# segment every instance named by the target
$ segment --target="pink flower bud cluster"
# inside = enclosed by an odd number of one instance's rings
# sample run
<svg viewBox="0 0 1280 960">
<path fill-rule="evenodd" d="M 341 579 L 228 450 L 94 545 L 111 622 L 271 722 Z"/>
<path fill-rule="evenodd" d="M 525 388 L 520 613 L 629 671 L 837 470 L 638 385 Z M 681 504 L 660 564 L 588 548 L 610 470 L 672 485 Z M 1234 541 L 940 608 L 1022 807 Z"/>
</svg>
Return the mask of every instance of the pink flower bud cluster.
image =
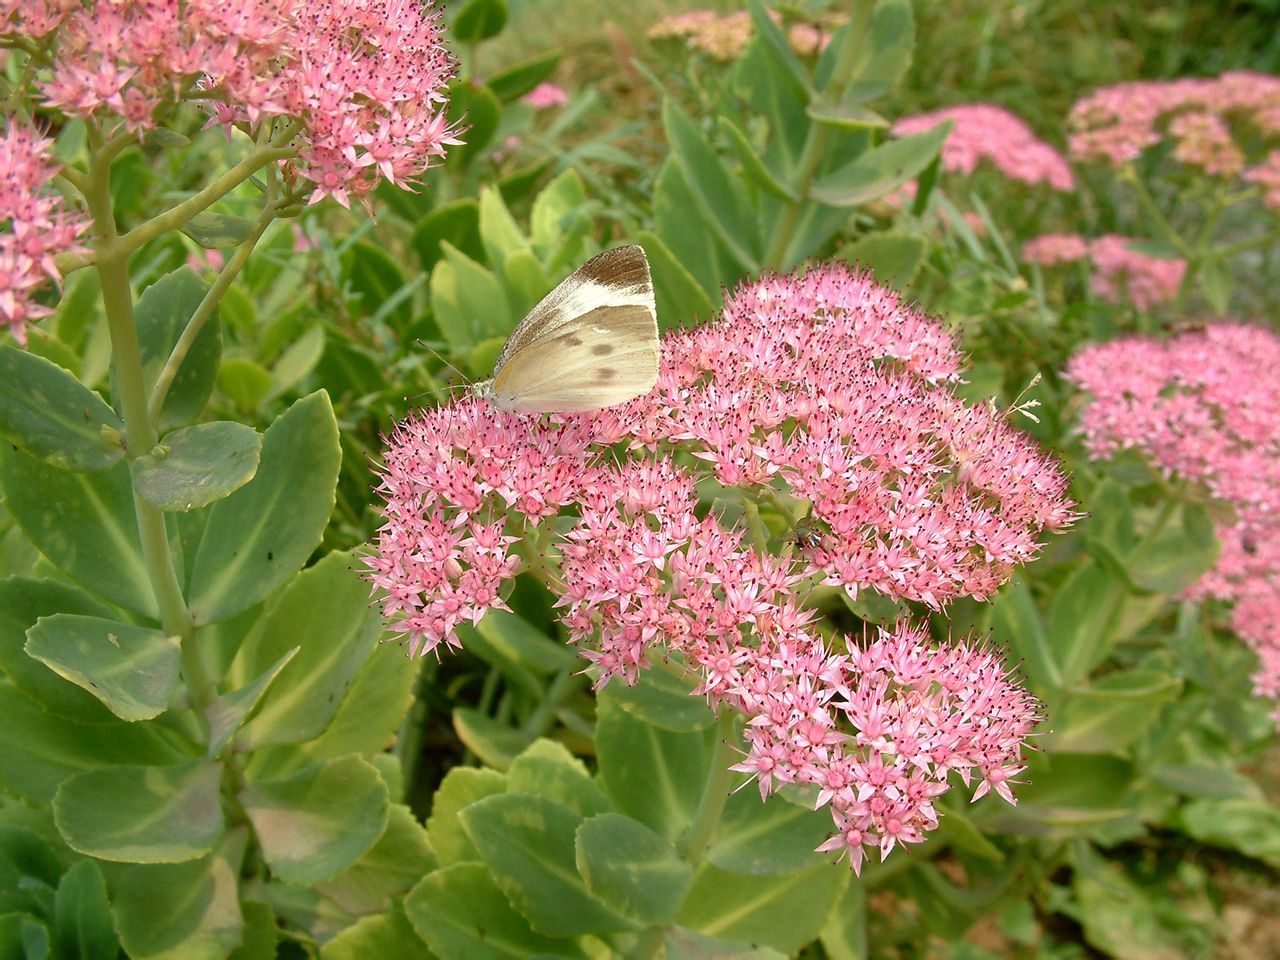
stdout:
<svg viewBox="0 0 1280 960">
<path fill-rule="evenodd" d="M 927 131 L 950 119 L 955 124 L 942 149 L 942 164 L 947 171 L 971 175 L 980 160 L 987 159 L 1008 178 L 1031 184 L 1045 183 L 1055 190 L 1066 191 L 1074 189 L 1075 182 L 1070 167 L 1059 152 L 1036 136 L 1022 120 L 1003 108 L 989 104 L 972 104 L 947 108 L 900 119 L 893 127 L 893 134 L 900 136 Z"/>
<path fill-rule="evenodd" d="M 34 299 L 38 289 L 50 281 L 58 281 L 60 277 L 54 258 L 57 254 L 82 250 L 80 240 L 88 225 L 87 218 L 68 210 L 61 195 L 50 185 L 60 168 L 52 149 L 52 140 L 12 120 L 0 136 L 0 325 L 6 326 L 19 343 L 25 345 L 27 324 L 52 312 Z"/>
<path fill-rule="evenodd" d="M 1280 77 L 1237 70 L 1214 78 L 1186 78 L 1170 81 L 1138 81 L 1102 88 L 1074 105 L 1069 116 L 1071 156 L 1081 161 L 1100 161 L 1117 168 L 1136 159 L 1144 150 L 1169 136 L 1176 141 L 1175 153 L 1183 160 L 1214 174 L 1233 176 L 1239 172 L 1239 151 L 1228 132 L 1239 122 L 1266 136 L 1280 134 Z"/>
<path fill-rule="evenodd" d="M 1280 150 L 1274 150 L 1269 153 L 1264 161 L 1244 173 L 1244 180 L 1257 184 L 1263 190 L 1263 201 L 1266 206 L 1272 209 L 1280 210 Z"/>
<path fill-rule="evenodd" d="M 0 7 L 0 36 L 21 36 L 36 44 L 52 65 L 36 74 L 47 105 L 73 117 L 92 118 L 110 128 L 119 120 L 127 130 L 146 130 L 165 122 L 168 111 L 182 100 L 203 102 L 224 127 L 240 127 L 252 136 L 284 126 L 274 122 L 286 117 L 303 125 L 295 141 L 299 156 L 287 164 L 290 172 L 315 185 L 312 200 L 329 195 L 346 205 L 351 197 L 363 198 L 382 178 L 402 186 L 416 178 L 457 139 L 444 116 L 444 86 L 454 74 L 454 62 L 443 45 L 438 13 L 427 0 L 202 0 L 80 4 L 57 0 L 9 1 Z"/>
<path fill-rule="evenodd" d="M 521 97 L 522 102 L 527 103 L 536 110 L 541 110 L 564 105 L 568 102 L 568 95 L 564 89 L 553 83 L 545 82 L 538 85 L 528 93 Z"/>
<path fill-rule="evenodd" d="M 1090 288 L 1094 294 L 1109 302 L 1117 304 L 1127 300 L 1141 311 L 1175 299 L 1179 291 L 1186 271 L 1186 263 L 1183 259 L 1154 257 L 1131 248 L 1136 239 L 1117 235 L 1105 235 L 1090 239 L 1071 234 L 1048 234 L 1027 241 L 1022 250 L 1023 260 L 1047 266 L 1088 258 L 1093 269 L 1090 279 Z"/>
<path fill-rule="evenodd" d="M 1019 768 L 1021 739 L 1034 720 L 1034 704 L 982 653 L 968 647 L 931 649 L 920 631 L 901 625 L 860 654 L 828 653 L 803 603 L 817 584 L 941 605 L 960 596 L 986 597 L 1038 550 L 1037 535 L 1074 521 L 1064 479 L 1052 462 L 989 407 L 967 408 L 947 387 L 959 377 L 959 358 L 950 336 L 891 292 L 842 266 L 826 266 L 802 275 L 767 278 L 738 288 L 715 324 L 666 336 L 658 385 L 649 396 L 591 414 L 542 419 L 505 413 L 475 398 L 413 416 L 392 437 L 381 483 L 386 519 L 368 563 L 386 615 L 416 654 L 457 642 L 454 629 L 500 606 L 507 582 L 521 569 L 537 573 L 552 590 L 571 639 L 600 670 L 600 685 L 617 676 L 632 683 L 653 658 L 674 656 L 702 676 L 698 692 L 746 711 L 751 723 L 746 763 L 765 793 L 786 782 L 820 784 L 856 867 L 866 846 L 888 852 L 896 842 L 917 842 L 937 821 L 930 801 L 945 790 L 948 771 L 979 771 L 984 786 L 1010 799 L 1005 783 Z M 792 532 L 770 534 L 757 511 L 785 524 L 803 515 L 811 533 L 798 548 Z"/>
<path fill-rule="evenodd" d="M 1233 602 L 1232 629 L 1256 650 L 1261 662 L 1254 679 L 1257 694 L 1280 701 L 1280 375 L 1280 335 L 1252 326 L 1221 322 L 1162 342 L 1138 337 L 1085 349 L 1070 362 L 1068 377 L 1092 396 L 1081 421 L 1090 455 L 1104 459 L 1128 448 L 1140 452 L 1167 473 L 1204 485 L 1212 496 L 1234 508 L 1235 519 L 1217 525 L 1222 549 L 1216 565 L 1190 592 L 1195 597 L 1212 596 Z"/>
<path fill-rule="evenodd" d="M 684 38 L 688 47 L 706 53 L 714 59 L 724 62 L 732 61 L 742 54 L 753 36 L 754 30 L 750 12 L 742 11 L 721 15 L 709 10 L 695 10 L 666 17 L 654 24 L 647 33 L 651 39 Z M 830 42 L 832 35 L 830 31 L 844 22 L 841 16 L 825 16 L 820 23 L 796 22 L 788 29 L 788 41 L 793 50 L 803 56 L 814 56 L 822 52 Z M 783 18 L 777 11 L 769 10 L 769 16 L 776 23 L 781 24 Z"/>
</svg>

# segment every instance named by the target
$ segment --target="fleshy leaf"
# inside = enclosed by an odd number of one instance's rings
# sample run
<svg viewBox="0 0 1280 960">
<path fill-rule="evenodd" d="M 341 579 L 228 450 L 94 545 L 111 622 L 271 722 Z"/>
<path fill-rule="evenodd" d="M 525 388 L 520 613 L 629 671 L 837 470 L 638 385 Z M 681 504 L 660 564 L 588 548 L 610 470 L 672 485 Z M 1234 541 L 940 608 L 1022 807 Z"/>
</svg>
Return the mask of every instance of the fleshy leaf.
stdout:
<svg viewBox="0 0 1280 960">
<path fill-rule="evenodd" d="M 480 861 L 480 855 L 462 827 L 458 817 L 459 812 L 471 804 L 487 797 L 506 792 L 506 776 L 492 770 L 459 766 L 455 767 L 446 774 L 435 794 L 427 827 L 430 842 L 441 864 L 447 866 L 461 862 Z"/>
<path fill-rule="evenodd" d="M 302 648 L 295 646 L 286 652 L 274 663 L 252 681 L 239 689 L 219 696 L 207 707 L 206 716 L 210 727 L 208 753 L 209 757 L 217 755 L 254 710 L 267 690 L 283 668 Z"/>
<path fill-rule="evenodd" d="M 694 873 L 691 864 L 679 857 L 670 843 L 639 822 L 619 814 L 607 813 L 587 819 L 578 829 L 576 840 L 576 861 L 578 870 L 591 893 L 620 913 L 646 926 L 662 926 L 675 920 Z"/>
<path fill-rule="evenodd" d="M 265 859 L 275 875 L 287 882 L 307 886 L 331 879 L 352 865 L 376 843 L 386 826 L 388 815 L 388 790 L 375 768 L 360 757 L 351 756 L 313 766 L 287 779 L 249 783 L 240 793 L 241 804 L 253 825 Z"/>
<path fill-rule="evenodd" d="M 212 851 L 223 830 L 220 790 L 223 765 L 200 760 L 169 766 L 116 766 L 87 771 L 65 780 L 54 797 L 53 812 L 59 830 L 71 848 L 99 859 L 133 863 L 178 863 L 197 859 Z"/>
<path fill-rule="evenodd" d="M 119 949 L 109 904 L 106 885 L 99 866 L 93 860 L 81 860 L 68 869 L 59 882 L 55 902 L 54 935 L 56 956 L 65 960 L 98 960 L 117 956 Z"/>
<path fill-rule="evenodd" d="M 259 467 L 253 481 L 212 506 L 195 558 L 190 587 L 190 609 L 198 625 L 224 619 L 249 607 L 273 591 L 299 569 L 321 539 L 335 501 L 335 489 L 341 457 L 336 420 L 327 396 L 322 390 L 297 401 L 269 426 L 264 436 Z"/>
<path fill-rule="evenodd" d="M 98 470 L 110 467 L 122 459 L 124 425 L 113 409 L 94 392 L 57 364 L 12 346 L 0 347 L 0 435 L 33 456 L 66 470 Z"/>
<path fill-rule="evenodd" d="M 196 425 L 168 433 L 157 450 L 134 461 L 132 467 L 135 490 L 150 504 L 162 510 L 183 511 L 200 508 L 225 497 L 251 480 L 257 468 L 263 437 L 251 427 L 240 423 L 223 421 Z"/>
<path fill-rule="evenodd" d="M 863 153 L 846 165 L 819 179 L 811 189 L 811 196 L 820 202 L 839 207 L 858 206 L 898 190 L 910 180 L 919 175 L 938 153 L 953 125 L 948 121 L 927 131 L 896 138 Z"/>
<path fill-rule="evenodd" d="M 165 711 L 178 681 L 181 655 L 179 640 L 159 631 L 95 617 L 65 614 L 42 618 L 28 631 L 25 649 L 30 656 L 42 662 L 60 676 L 93 694 L 121 719 L 131 721 L 152 719 Z"/>
</svg>

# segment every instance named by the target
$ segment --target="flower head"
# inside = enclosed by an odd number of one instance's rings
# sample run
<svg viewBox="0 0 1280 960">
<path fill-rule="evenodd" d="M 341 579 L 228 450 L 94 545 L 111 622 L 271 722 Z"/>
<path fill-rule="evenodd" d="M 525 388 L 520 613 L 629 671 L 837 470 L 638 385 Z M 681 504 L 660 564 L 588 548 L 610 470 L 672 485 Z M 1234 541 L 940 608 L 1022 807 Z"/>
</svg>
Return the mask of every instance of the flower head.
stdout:
<svg viewBox="0 0 1280 960">
<path fill-rule="evenodd" d="M 458 138 L 444 117 L 444 86 L 454 73 L 453 59 L 443 46 L 438 14 L 423 0 L 191 0 L 180 7 L 167 0 L 82 4 L 48 1 L 20 4 L 0 20 L 0 35 L 38 39 L 53 65 L 36 76 L 47 105 L 67 114 L 133 130 L 151 129 L 179 101 L 203 102 L 215 124 L 287 137 L 296 122 L 297 157 L 288 161 L 289 174 L 314 184 L 313 200 L 329 194 L 344 204 L 365 196 L 383 179 L 402 186 L 419 177 Z"/>
<path fill-rule="evenodd" d="M 1280 701 L 1280 378 L 1280 336 L 1257 327 L 1222 322 L 1162 342 L 1139 337 L 1086 348 L 1071 361 L 1067 376 L 1092 396 L 1081 417 L 1086 444 L 1094 458 L 1107 458 L 1122 450 L 1138 450 L 1164 472 L 1203 485 L 1213 497 L 1234 507 L 1234 519 L 1217 524 L 1221 551 L 1216 566 L 1189 591 L 1193 597 L 1215 596 L 1233 603 L 1232 627 L 1260 656 L 1254 687 L 1259 694 Z"/>
<path fill-rule="evenodd" d="M 1054 189 L 1064 191 L 1074 189 L 1074 179 L 1068 164 L 1057 150 L 1037 138 L 1022 120 L 1003 108 L 988 104 L 971 104 L 937 110 L 929 113 L 903 118 L 894 125 L 893 132 L 899 136 L 927 131 L 948 120 L 955 124 L 942 149 L 942 164 L 948 171 L 971 175 L 980 160 L 986 159 L 1010 179 L 1032 184 L 1045 183 Z"/>
<path fill-rule="evenodd" d="M 1159 304 L 1169 302 L 1177 296 L 1186 270 L 1186 261 L 1175 258 L 1158 258 L 1132 248 L 1133 239 L 1117 235 L 1106 235 L 1090 240 L 1088 253 L 1095 269 L 1089 282 L 1093 292 L 1109 302 L 1118 303 L 1127 298 L 1138 310 L 1147 310 Z"/>
<path fill-rule="evenodd" d="M 924 636 L 901 625 L 884 648 L 886 679 L 875 675 L 880 659 L 829 652 L 802 601 L 819 582 L 942 606 L 959 596 L 986 597 L 1038 550 L 1037 535 L 1074 521 L 1063 478 L 1050 461 L 990 407 L 966 407 L 949 389 L 961 370 L 951 337 L 884 288 L 842 266 L 826 266 L 801 275 L 766 278 L 736 290 L 716 323 L 666 337 L 658 383 L 651 395 L 591 414 L 547 420 L 505 413 L 474 398 L 409 419 L 392 438 L 381 487 L 387 503 L 374 557 L 367 559 L 386 615 L 418 653 L 455 641 L 454 628 L 501 604 L 503 587 L 520 569 L 509 548 L 520 541 L 525 567 L 537 572 L 556 595 L 561 623 L 604 683 L 617 676 L 632 683 L 655 655 L 676 656 L 699 676 L 698 693 L 740 709 L 750 718 L 748 764 L 765 794 L 787 782 L 825 783 L 837 822 L 882 851 L 920 839 L 936 821 L 931 805 L 950 769 L 980 771 L 986 787 L 1004 795 L 1018 755 L 1012 743 L 964 727 L 992 695 L 956 687 L 955 676 L 981 680 L 988 661 L 966 646 L 942 655 L 923 648 Z M 772 539 L 763 526 L 731 521 L 745 501 L 808 517 L 813 536 L 798 554 L 789 535 Z M 871 776 L 869 764 L 893 769 L 893 794 L 849 786 Z M 873 714 L 885 728 L 842 754 L 838 744 L 869 726 Z"/>
<path fill-rule="evenodd" d="M 51 185 L 60 168 L 53 154 L 52 140 L 15 121 L 11 121 L 0 135 L 0 325 L 7 327 L 19 343 L 26 344 L 26 324 L 50 313 L 34 298 L 39 288 L 60 278 L 54 259 L 57 254 L 82 250 L 80 240 L 88 226 L 87 219 L 67 209 L 62 197 Z"/>
</svg>

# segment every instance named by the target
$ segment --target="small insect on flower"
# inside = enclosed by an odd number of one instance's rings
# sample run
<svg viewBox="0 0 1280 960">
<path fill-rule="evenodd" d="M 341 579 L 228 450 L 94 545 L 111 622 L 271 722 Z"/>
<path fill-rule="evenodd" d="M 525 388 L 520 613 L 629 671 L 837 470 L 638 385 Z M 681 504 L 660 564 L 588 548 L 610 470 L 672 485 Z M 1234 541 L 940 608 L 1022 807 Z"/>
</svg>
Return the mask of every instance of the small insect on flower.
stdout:
<svg viewBox="0 0 1280 960">
<path fill-rule="evenodd" d="M 815 551 L 821 548 L 825 542 L 821 529 L 811 520 L 806 518 L 798 522 L 795 526 L 793 534 L 794 544 L 802 553 Z"/>
<path fill-rule="evenodd" d="M 498 355 L 493 378 L 474 385 L 472 393 L 505 410 L 528 413 L 587 412 L 623 403 L 650 392 L 657 382 L 659 351 L 655 301 L 649 266 L 642 247 L 631 245 L 606 251 L 589 260 L 540 301 L 517 326 Z"/>
</svg>

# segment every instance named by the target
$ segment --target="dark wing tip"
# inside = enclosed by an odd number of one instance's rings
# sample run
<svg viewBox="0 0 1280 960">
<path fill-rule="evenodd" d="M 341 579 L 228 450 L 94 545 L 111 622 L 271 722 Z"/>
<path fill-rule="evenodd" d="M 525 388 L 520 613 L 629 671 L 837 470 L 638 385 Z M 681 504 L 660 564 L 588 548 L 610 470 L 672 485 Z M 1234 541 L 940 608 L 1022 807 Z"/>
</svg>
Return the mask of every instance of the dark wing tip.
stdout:
<svg viewBox="0 0 1280 960">
<path fill-rule="evenodd" d="M 649 265 L 642 246 L 632 244 L 607 250 L 590 259 L 575 272 L 577 277 L 595 282 L 604 286 L 631 289 L 639 287 L 652 289 L 652 284 Z"/>
</svg>

